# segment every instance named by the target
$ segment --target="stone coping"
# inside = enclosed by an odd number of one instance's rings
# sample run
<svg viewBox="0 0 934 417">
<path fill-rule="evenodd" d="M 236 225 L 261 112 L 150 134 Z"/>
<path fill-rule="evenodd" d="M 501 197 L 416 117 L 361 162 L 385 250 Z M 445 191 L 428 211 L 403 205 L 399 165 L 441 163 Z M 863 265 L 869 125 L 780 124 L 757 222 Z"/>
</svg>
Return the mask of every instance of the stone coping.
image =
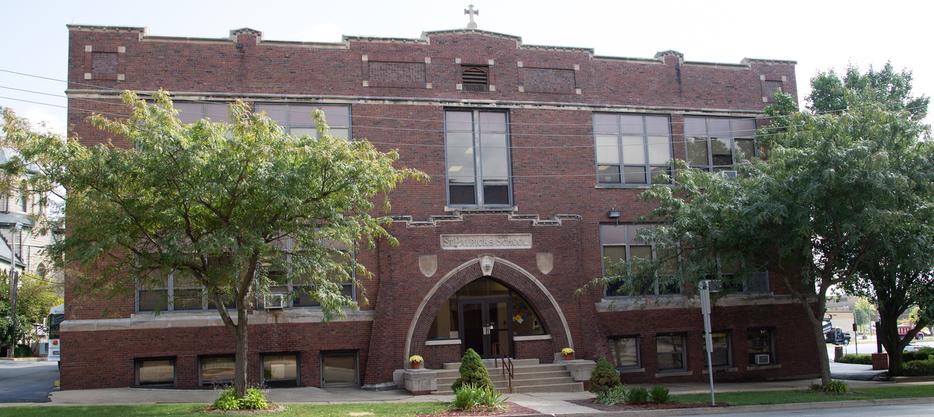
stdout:
<svg viewBox="0 0 934 417">
<path fill-rule="evenodd" d="M 200 327 L 223 326 L 223 322 L 217 311 L 203 311 L 199 312 L 163 312 L 158 314 L 152 313 L 137 313 L 128 318 L 79 320 L 67 320 L 63 322 L 61 328 L 62 332 L 79 331 L 122 330 L 137 329 L 154 329 L 188 327 Z M 319 308 L 292 308 L 274 311 L 254 311 L 249 316 L 249 323 L 258 325 L 265 324 L 315 323 L 326 322 L 324 312 Z M 344 317 L 332 317 L 329 321 L 337 322 L 356 321 L 373 321 L 375 314 L 373 310 L 361 310 L 357 311 L 346 311 Z M 235 313 L 232 318 L 236 320 Z"/>
</svg>

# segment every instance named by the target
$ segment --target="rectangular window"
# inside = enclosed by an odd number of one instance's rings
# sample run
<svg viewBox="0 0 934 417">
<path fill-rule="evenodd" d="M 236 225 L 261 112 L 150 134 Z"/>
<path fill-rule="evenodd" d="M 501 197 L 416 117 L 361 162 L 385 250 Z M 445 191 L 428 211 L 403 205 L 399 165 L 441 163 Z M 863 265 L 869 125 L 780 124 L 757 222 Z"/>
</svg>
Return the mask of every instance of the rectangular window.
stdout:
<svg viewBox="0 0 934 417">
<path fill-rule="evenodd" d="M 713 348 L 711 352 L 711 358 L 713 367 L 728 367 L 732 365 L 731 349 L 730 336 L 728 332 L 712 332 L 711 335 Z M 702 334 L 702 346 L 704 346 L 704 365 L 707 366 L 706 341 Z"/>
<path fill-rule="evenodd" d="M 657 371 L 677 371 L 686 369 L 685 338 L 685 334 L 658 334 L 656 338 Z"/>
<path fill-rule="evenodd" d="M 294 136 L 307 135 L 318 138 L 320 137 L 313 115 L 314 110 L 319 109 L 323 112 L 331 136 L 342 138 L 351 138 L 350 128 L 351 124 L 350 107 L 341 105 L 280 104 L 257 103 L 255 107 L 255 112 L 266 112 L 267 116 L 281 124 L 286 132 Z"/>
<path fill-rule="evenodd" d="M 207 386 L 223 385 L 233 383 L 235 374 L 235 355 L 224 355 L 222 356 L 205 356 L 199 358 L 199 375 L 200 385 Z"/>
<path fill-rule="evenodd" d="M 357 351 L 336 351 L 334 352 L 321 352 L 322 381 L 322 386 L 328 387 L 339 386 L 352 386 L 359 385 Z"/>
<path fill-rule="evenodd" d="M 774 339 L 774 330 L 769 328 L 760 328 L 758 329 L 751 329 L 747 330 L 747 346 L 749 366 L 757 366 L 770 365 L 776 363 Z"/>
<path fill-rule="evenodd" d="M 734 170 L 736 164 L 750 159 L 757 156 L 756 149 L 755 134 L 756 130 L 755 119 L 749 118 L 719 118 L 685 117 L 685 138 L 687 157 L 687 162 L 694 168 L 709 171 L 717 171 Z"/>
<path fill-rule="evenodd" d="M 140 279 L 138 285 L 137 295 L 138 311 L 169 311 L 169 276 L 158 272 L 154 272 L 148 276 Z"/>
<path fill-rule="evenodd" d="M 503 112 L 468 110 L 450 110 L 445 112 L 445 150 L 448 193 L 448 204 L 452 206 L 507 207 L 512 204 L 509 141 L 507 125 L 507 114 Z"/>
<path fill-rule="evenodd" d="M 204 118 L 207 118 L 214 122 L 229 122 L 228 109 L 228 103 L 213 103 L 179 102 L 175 102 L 174 106 L 178 113 L 179 120 L 183 123 L 194 123 Z"/>
<path fill-rule="evenodd" d="M 137 311 L 143 312 L 148 311 L 170 311 L 203 310 L 205 305 L 205 299 L 206 295 L 203 287 L 196 278 L 188 273 L 177 271 L 166 273 L 157 271 L 150 273 L 147 277 L 139 279 L 137 287 Z M 208 300 L 209 304 L 213 306 L 213 300 Z"/>
<path fill-rule="evenodd" d="M 770 102 L 774 101 L 774 97 L 777 92 L 783 92 L 783 82 L 779 80 L 766 80 L 762 82 L 763 96 Z"/>
<path fill-rule="evenodd" d="M 428 335 L 428 340 L 440 340 L 459 339 L 460 335 L 459 330 L 459 321 L 457 303 L 452 303 L 450 299 L 446 299 L 439 309 L 436 318 L 433 322 Z"/>
<path fill-rule="evenodd" d="M 608 286 L 605 295 L 610 296 L 633 296 L 644 295 L 677 294 L 681 292 L 680 281 L 677 277 L 678 260 L 677 253 L 664 250 L 642 240 L 639 236 L 640 229 L 654 227 L 650 225 L 618 224 L 620 225 L 600 225 L 600 234 L 602 250 L 603 271 L 604 275 L 621 273 L 624 271 L 614 271 L 615 266 L 620 260 L 625 260 L 630 273 L 637 273 L 638 261 L 660 261 L 654 280 L 626 286 L 624 282 L 617 282 Z"/>
<path fill-rule="evenodd" d="M 670 125 L 668 117 L 664 116 L 617 114 L 595 113 L 593 117 L 595 141 L 595 152 L 598 184 L 634 184 L 638 185 L 667 182 L 660 174 L 671 174 L 672 159 Z"/>
<path fill-rule="evenodd" d="M 262 380 L 263 384 L 273 387 L 294 386 L 298 386 L 300 382 L 299 375 L 298 354 L 294 353 L 284 353 L 280 354 L 262 354 L 262 370 L 263 368 Z"/>
<path fill-rule="evenodd" d="M 146 359 L 138 359 L 135 361 L 136 367 L 136 385 L 143 386 L 143 385 L 152 386 L 170 386 L 174 385 L 175 373 L 175 358 L 148 358 Z"/>
<path fill-rule="evenodd" d="M 638 336 L 630 336 L 626 337 L 614 337 L 608 338 L 610 354 L 616 367 L 621 369 L 630 368 L 638 368 L 641 366 L 640 355 L 640 345 Z"/>
</svg>

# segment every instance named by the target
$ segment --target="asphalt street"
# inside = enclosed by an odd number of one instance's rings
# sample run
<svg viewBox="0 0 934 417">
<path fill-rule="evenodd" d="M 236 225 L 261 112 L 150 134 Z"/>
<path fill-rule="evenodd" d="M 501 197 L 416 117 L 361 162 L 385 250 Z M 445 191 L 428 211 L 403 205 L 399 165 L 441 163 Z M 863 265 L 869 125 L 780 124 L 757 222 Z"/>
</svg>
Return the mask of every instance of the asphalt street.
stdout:
<svg viewBox="0 0 934 417">
<path fill-rule="evenodd" d="M 885 417 L 891 416 L 908 417 L 929 417 L 934 415 L 934 399 L 928 404 L 889 405 L 877 406 L 847 407 L 839 408 L 811 410 L 756 412 L 733 413 L 727 414 L 715 414 L 719 417 L 743 417 L 747 416 L 756 417 L 775 417 L 779 416 L 812 417 Z M 697 414 L 700 415 L 711 415 L 709 414 Z"/>
<path fill-rule="evenodd" d="M 48 402 L 48 395 L 52 391 L 54 382 L 58 377 L 57 362 L 36 362 L 0 361 L 0 403 L 19 402 Z"/>
</svg>

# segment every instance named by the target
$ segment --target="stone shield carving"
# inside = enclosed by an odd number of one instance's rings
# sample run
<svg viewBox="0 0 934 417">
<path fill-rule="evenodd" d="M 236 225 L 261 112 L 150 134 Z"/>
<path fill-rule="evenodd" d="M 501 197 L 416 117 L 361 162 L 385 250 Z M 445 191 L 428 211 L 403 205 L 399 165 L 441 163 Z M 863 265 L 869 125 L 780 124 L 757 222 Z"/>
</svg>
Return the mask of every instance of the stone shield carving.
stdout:
<svg viewBox="0 0 934 417">
<path fill-rule="evenodd" d="M 437 255 L 420 255 L 418 258 L 418 266 L 420 271 L 424 276 L 429 277 L 433 276 L 436 273 L 438 265 L 437 260 Z"/>
<path fill-rule="evenodd" d="M 540 272 L 547 275 L 552 271 L 554 262 L 554 258 L 552 253 L 536 253 L 536 264 Z"/>
<path fill-rule="evenodd" d="M 481 270 L 484 276 L 491 276 L 493 269 L 495 261 L 495 257 L 490 255 L 482 255 L 479 259 Z"/>
</svg>

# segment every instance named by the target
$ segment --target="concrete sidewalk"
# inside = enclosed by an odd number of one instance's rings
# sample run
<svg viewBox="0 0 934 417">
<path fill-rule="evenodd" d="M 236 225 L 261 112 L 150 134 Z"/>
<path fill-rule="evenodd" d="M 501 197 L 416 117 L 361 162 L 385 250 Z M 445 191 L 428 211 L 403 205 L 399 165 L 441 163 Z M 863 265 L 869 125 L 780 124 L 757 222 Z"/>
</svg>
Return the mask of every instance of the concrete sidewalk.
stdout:
<svg viewBox="0 0 934 417">
<path fill-rule="evenodd" d="M 141 388 L 115 388 L 109 389 L 58 391 L 51 393 L 51 405 L 82 405 L 168 403 L 212 403 L 220 391 L 212 390 L 147 389 Z M 383 391 L 366 391 L 355 388 L 326 388 L 302 387 L 274 389 L 268 391 L 269 399 L 275 403 L 310 403 L 325 404 L 367 402 L 450 402 L 454 395 L 429 395 L 415 396 L 401 390 Z M 570 401 L 593 398 L 593 394 L 586 392 L 570 393 L 543 393 L 505 394 L 506 400 L 534 410 L 545 415 L 589 415 L 602 413 L 593 409 L 575 404 Z M 716 392 L 791 390 L 806 389 L 818 380 L 781 381 L 732 383 L 716 383 Z M 672 394 L 708 393 L 708 385 L 701 383 L 682 383 L 678 384 L 665 384 Z M 847 381 L 851 388 L 922 384 L 934 384 L 934 381 L 924 382 L 899 382 Z"/>
</svg>

